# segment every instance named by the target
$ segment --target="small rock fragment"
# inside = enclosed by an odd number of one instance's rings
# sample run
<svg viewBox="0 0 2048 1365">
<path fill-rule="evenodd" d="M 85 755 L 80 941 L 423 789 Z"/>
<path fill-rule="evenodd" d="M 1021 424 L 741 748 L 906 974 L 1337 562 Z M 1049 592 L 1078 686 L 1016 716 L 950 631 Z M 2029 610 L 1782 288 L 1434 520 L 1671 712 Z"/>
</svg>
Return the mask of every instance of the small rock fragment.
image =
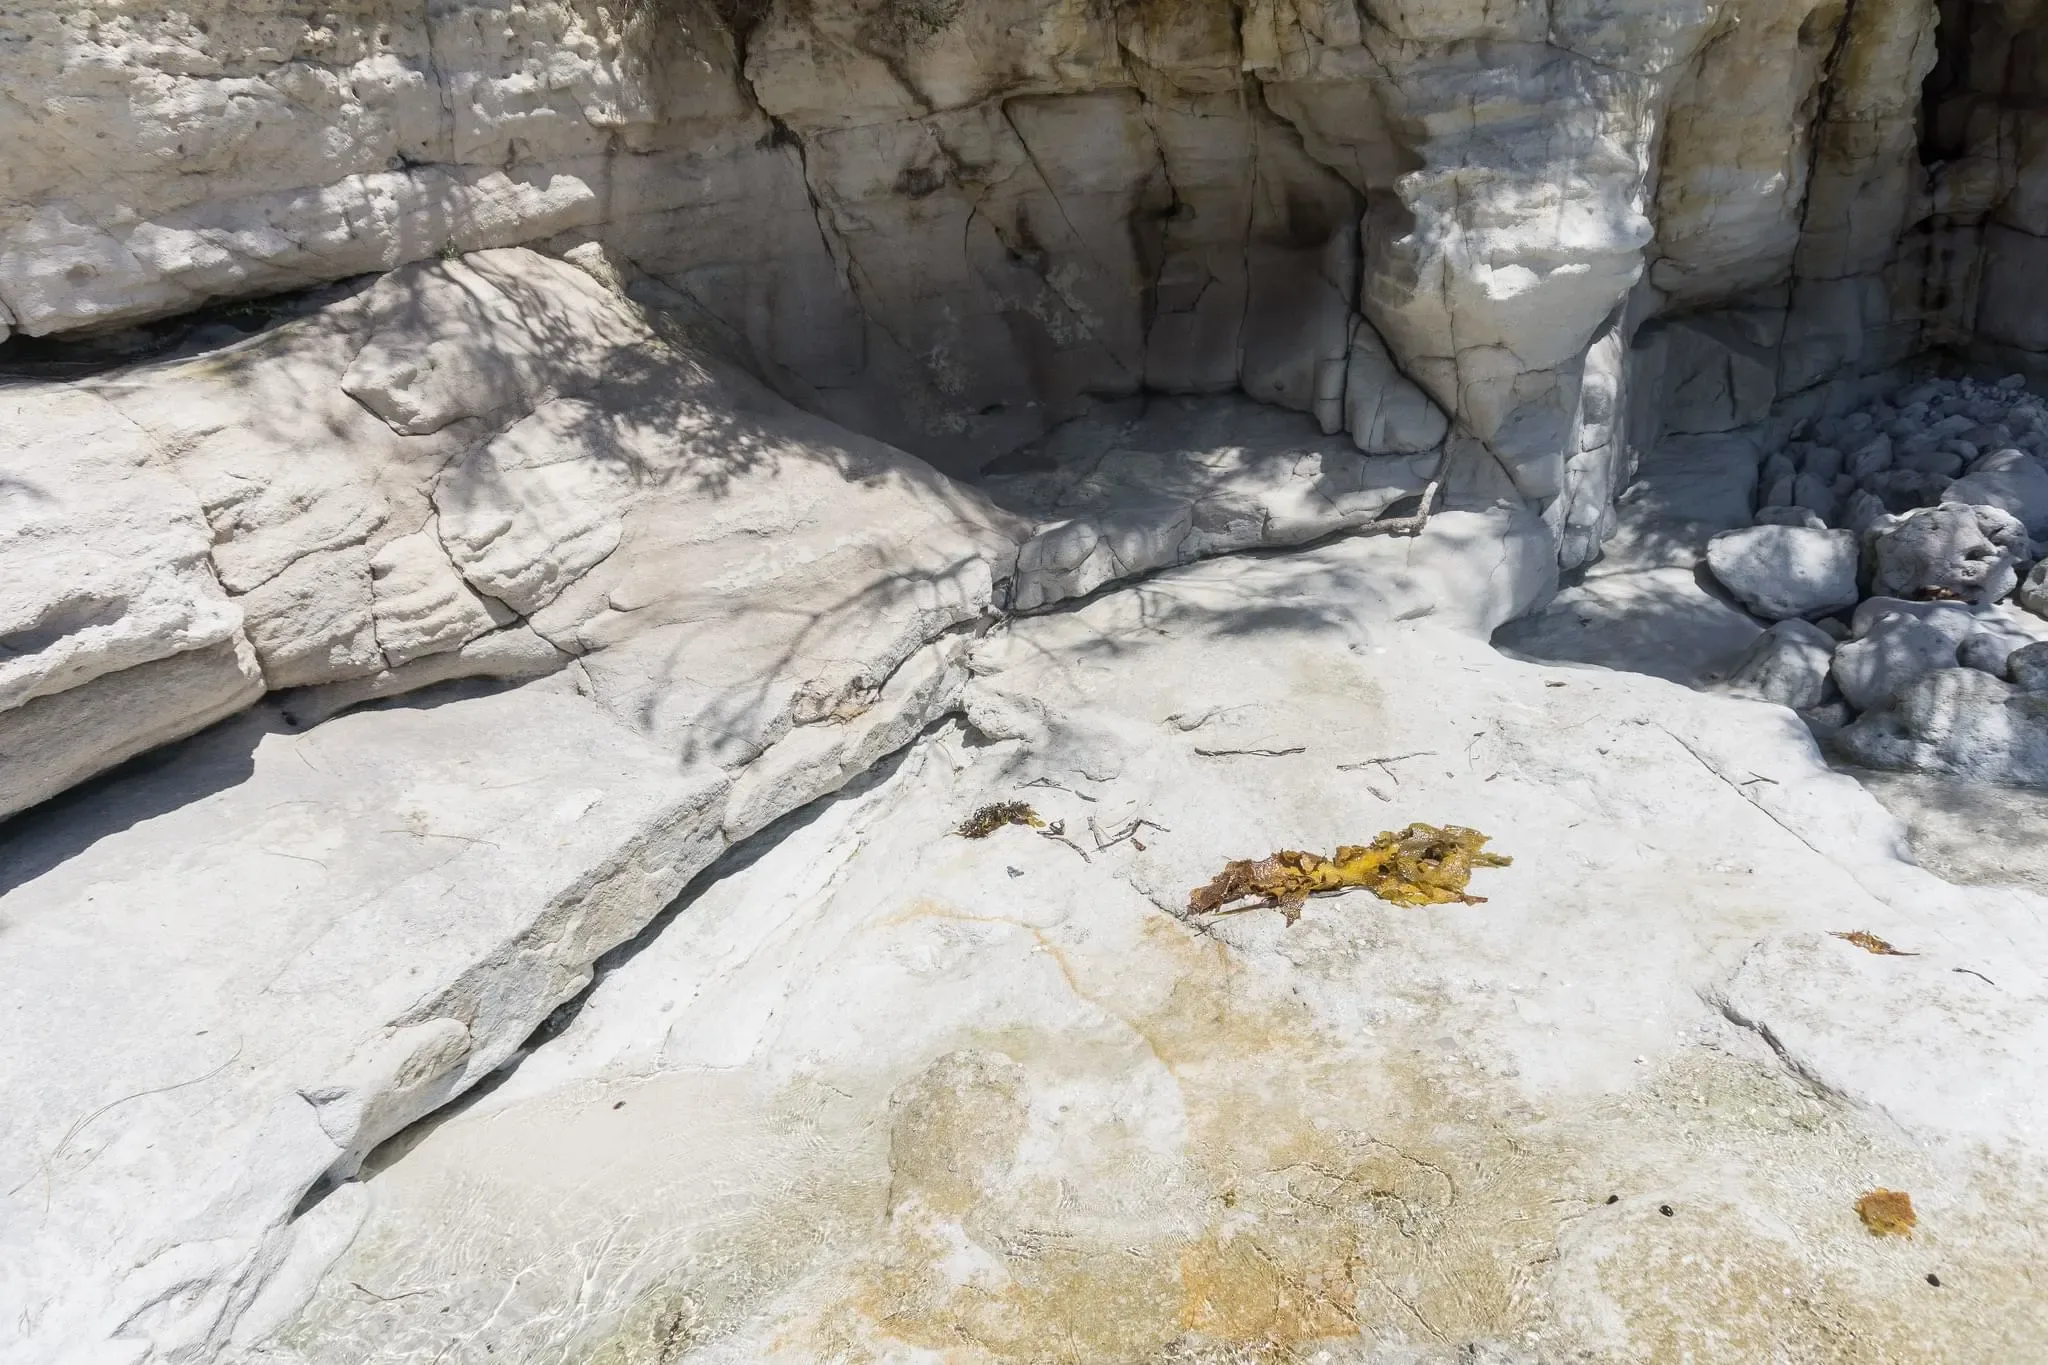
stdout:
<svg viewBox="0 0 2048 1365">
<path fill-rule="evenodd" d="M 1841 729 L 1855 720 L 1855 713 L 1847 702 L 1837 696 L 1831 700 L 1816 706 L 1802 709 L 1797 712 L 1800 718 L 1816 736 L 1825 736 Z"/>
<path fill-rule="evenodd" d="M 1895 467 L 1867 477 L 1861 482 L 1861 489 L 1879 499 L 1887 511 L 1895 514 L 1904 513 L 1923 506 L 1932 501 L 1946 485 L 1948 477 L 1910 468 Z"/>
<path fill-rule="evenodd" d="M 1868 532 L 1881 520 L 1890 515 L 1882 499 L 1871 492 L 1859 489 L 1845 499 L 1838 519 L 1842 527 L 1850 530 L 1861 536 Z"/>
<path fill-rule="evenodd" d="M 1846 472 L 1860 481 L 1890 467 L 1894 457 L 1893 444 L 1890 435 L 1879 433 L 1864 441 L 1849 452 L 1846 463 Z"/>
<path fill-rule="evenodd" d="M 1811 510 L 1824 525 L 1838 514 L 1838 498 L 1834 489 L 1832 475 L 1826 477 L 1804 472 L 1795 479 L 1793 491 L 1793 505 Z"/>
</svg>

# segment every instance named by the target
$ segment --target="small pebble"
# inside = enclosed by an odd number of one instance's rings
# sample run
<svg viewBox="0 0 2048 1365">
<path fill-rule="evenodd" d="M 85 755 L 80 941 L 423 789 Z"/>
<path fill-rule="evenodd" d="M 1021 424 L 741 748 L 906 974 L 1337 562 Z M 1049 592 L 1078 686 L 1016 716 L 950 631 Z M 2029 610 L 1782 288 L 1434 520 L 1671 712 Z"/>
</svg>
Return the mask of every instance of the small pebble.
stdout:
<svg viewBox="0 0 2048 1365">
<path fill-rule="evenodd" d="M 1668 1204 L 1659 1205 L 1659 1211 L 1663 1216 L 1670 1217 L 1674 1216 L 1674 1209 Z"/>
</svg>

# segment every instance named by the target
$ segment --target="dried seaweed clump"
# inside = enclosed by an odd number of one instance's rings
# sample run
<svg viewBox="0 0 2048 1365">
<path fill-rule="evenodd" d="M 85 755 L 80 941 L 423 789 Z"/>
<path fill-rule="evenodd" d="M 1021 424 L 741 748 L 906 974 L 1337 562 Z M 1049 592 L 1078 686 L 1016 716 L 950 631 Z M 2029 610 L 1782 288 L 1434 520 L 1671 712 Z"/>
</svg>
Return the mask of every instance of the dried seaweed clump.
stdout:
<svg viewBox="0 0 2048 1365">
<path fill-rule="evenodd" d="M 1855 1206 L 1857 1214 L 1867 1229 L 1875 1236 L 1910 1236 L 1918 1221 L 1910 1197 L 1906 1192 L 1877 1188 L 1860 1197 Z"/>
<path fill-rule="evenodd" d="M 1015 801 L 983 805 L 955 830 L 960 836 L 971 839 L 985 838 L 999 829 L 1009 825 L 1043 828 L 1045 823 L 1027 803 Z"/>
<path fill-rule="evenodd" d="M 1259 904 L 1240 908 L 1278 907 L 1291 926 L 1307 897 L 1361 887 L 1396 905 L 1413 906 L 1452 903 L 1479 904 L 1486 899 L 1465 893 L 1473 868 L 1510 866 L 1511 858 L 1481 851 L 1490 837 L 1464 827 L 1412 824 L 1400 832 L 1382 832 L 1368 847 L 1340 846 L 1334 858 L 1287 849 L 1260 860 L 1233 860 L 1214 880 L 1190 893 L 1189 910 L 1197 914 L 1220 913 L 1244 899 L 1257 898 Z"/>
<path fill-rule="evenodd" d="M 1897 956 L 1913 956 L 1918 954 L 1902 952 L 1884 939 L 1866 931 L 1858 930 L 1845 932 L 1831 931 L 1832 936 L 1845 941 L 1874 955 Z"/>
</svg>

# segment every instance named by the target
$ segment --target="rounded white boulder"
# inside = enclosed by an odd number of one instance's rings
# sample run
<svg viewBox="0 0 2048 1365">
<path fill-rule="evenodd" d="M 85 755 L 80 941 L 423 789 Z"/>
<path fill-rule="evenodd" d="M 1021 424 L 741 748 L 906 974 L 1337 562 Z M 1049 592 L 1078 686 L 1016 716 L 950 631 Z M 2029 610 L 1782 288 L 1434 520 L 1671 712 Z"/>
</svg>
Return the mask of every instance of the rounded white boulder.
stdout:
<svg viewBox="0 0 2048 1365">
<path fill-rule="evenodd" d="M 1706 563 L 1716 580 L 1754 614 L 1772 620 L 1825 615 L 1856 604 L 1859 596 L 1857 578 L 1859 556 L 1857 536 L 1845 530 L 1817 530 L 1802 526 L 1759 525 L 1722 532 L 1709 541 Z"/>
</svg>

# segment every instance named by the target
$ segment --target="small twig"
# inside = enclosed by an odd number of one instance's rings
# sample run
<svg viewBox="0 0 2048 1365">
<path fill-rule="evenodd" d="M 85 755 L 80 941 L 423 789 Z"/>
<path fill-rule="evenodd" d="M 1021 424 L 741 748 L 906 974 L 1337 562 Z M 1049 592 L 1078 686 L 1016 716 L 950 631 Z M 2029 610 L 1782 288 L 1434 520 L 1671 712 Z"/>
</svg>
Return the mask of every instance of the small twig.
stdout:
<svg viewBox="0 0 2048 1365">
<path fill-rule="evenodd" d="M 1257 747 L 1209 749 L 1198 746 L 1193 750 L 1197 755 L 1211 757 L 1234 756 L 1249 756 L 1274 757 L 1291 755 L 1305 752 L 1306 745 L 1299 745 L 1290 747 L 1270 748 Z"/>
<path fill-rule="evenodd" d="M 1425 486 L 1417 512 L 1411 516 L 1369 523 L 1360 529 L 1361 533 L 1378 533 L 1419 535 L 1427 526 L 1442 483 L 1443 468 L 1449 454 L 1446 450 L 1446 456 L 1439 459 L 1436 472 Z"/>
<path fill-rule="evenodd" d="M 409 834 L 419 837 L 426 837 L 456 840 L 496 848 L 501 846 L 491 841 L 456 834 L 412 829 L 386 829 L 378 832 L 389 834 Z"/>
<path fill-rule="evenodd" d="M 1398 776 L 1390 765 L 1396 762 L 1417 757 L 1434 755 L 1435 751 L 1424 750 L 1373 758 L 1350 763 L 1336 765 L 1339 771 L 1352 771 L 1377 766 L 1393 785 L 1399 786 Z M 1392 797 L 1367 781 L 1367 790 L 1380 800 L 1391 803 Z"/>
<path fill-rule="evenodd" d="M 1182 733 L 1191 732 L 1218 718 L 1236 712 L 1255 708 L 1245 705 L 1224 705 L 1212 707 L 1191 718 L 1186 713 L 1178 712 L 1167 715 L 1161 723 L 1171 725 Z"/>
<path fill-rule="evenodd" d="M 430 1294 L 435 1291 L 428 1289 L 403 1292 L 393 1295 L 382 1295 L 369 1290 L 358 1282 L 350 1280 L 350 1286 L 365 1295 L 380 1302 L 388 1303 Z"/>
<path fill-rule="evenodd" d="M 1399 781 L 1388 765 L 1396 762 L 1417 757 L 1434 755 L 1435 751 L 1425 750 L 1371 758 L 1354 762 L 1335 765 L 1339 771 L 1350 771 L 1378 765 L 1391 780 Z"/>
<path fill-rule="evenodd" d="M 1996 988 L 1995 983 L 1987 976 L 1982 973 L 1969 968 L 1955 967 L 1952 972 L 1975 976 Z"/>
<path fill-rule="evenodd" d="M 307 862 L 319 867 L 324 871 L 329 870 L 324 862 L 314 859 L 269 848 L 259 847 L 258 851 L 278 857 Z"/>
<path fill-rule="evenodd" d="M 1084 862 L 1093 862 L 1088 852 L 1065 834 L 1064 821 L 1054 821 L 1046 827 L 1037 831 L 1041 836 L 1062 844 L 1070 848 L 1082 857 Z"/>
<path fill-rule="evenodd" d="M 1095 803 L 1097 798 L 1046 777 L 1040 777 L 1020 784 L 1026 787 L 1041 787 L 1063 791 L 1076 796 L 1089 803 Z"/>
<path fill-rule="evenodd" d="M 49 1173 L 69 1145 L 94 1121 L 116 1107 L 144 1097 L 163 1094 L 203 1083 L 222 1073 L 241 1057 L 245 1042 L 239 1040 L 231 1055 L 206 1073 L 183 1081 L 130 1093 L 107 1102 L 73 1123 L 40 1166 L 42 1172 Z M 17 1193 L 35 1178 L 32 1174 L 8 1192 L 10 1196 Z"/>
<path fill-rule="evenodd" d="M 1119 832 L 1107 838 L 1091 815 L 1088 821 L 1091 836 L 1095 842 L 1095 849 L 1099 852 L 1126 840 L 1133 840 L 1139 828 L 1150 827 L 1165 833 L 1170 832 L 1170 828 L 1144 817 L 1135 817 Z"/>
<path fill-rule="evenodd" d="M 1817 856 L 1830 861 L 1829 855 L 1817 846 L 1802 833 L 1759 802 L 1744 787 L 1726 776 L 1690 743 L 1660 723 L 1658 728 L 1694 758 L 1706 772 L 1718 780 Z"/>
</svg>

